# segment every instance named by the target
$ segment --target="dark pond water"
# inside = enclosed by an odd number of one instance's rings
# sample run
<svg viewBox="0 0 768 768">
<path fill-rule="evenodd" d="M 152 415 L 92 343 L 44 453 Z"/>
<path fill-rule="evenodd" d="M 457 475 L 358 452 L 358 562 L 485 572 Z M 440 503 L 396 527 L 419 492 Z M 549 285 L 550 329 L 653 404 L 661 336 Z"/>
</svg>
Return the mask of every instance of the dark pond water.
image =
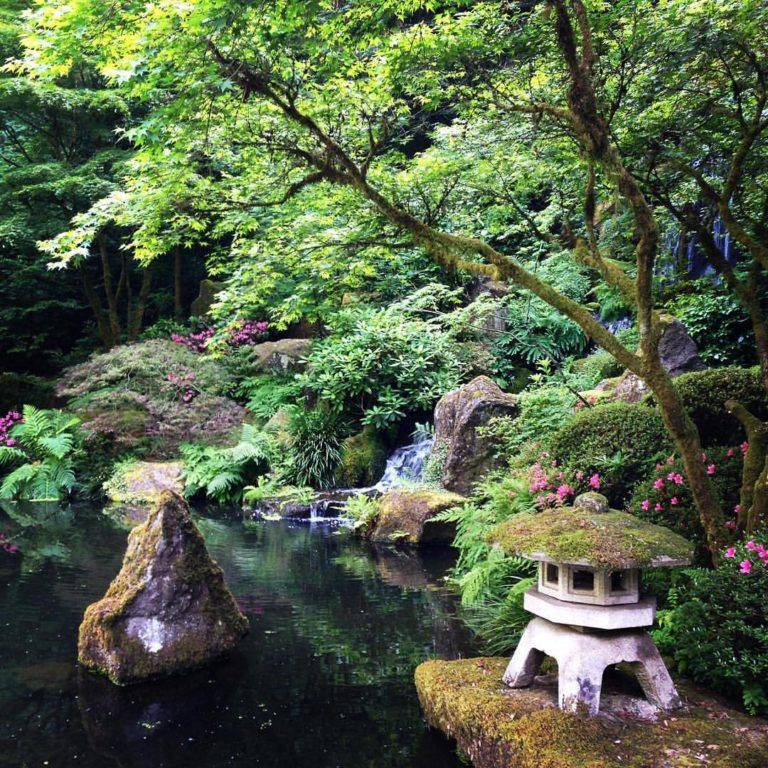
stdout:
<svg viewBox="0 0 768 768">
<path fill-rule="evenodd" d="M 233 655 L 209 668 L 161 682 L 121 690 L 76 668 L 76 631 L 85 606 L 99 597 L 119 568 L 127 534 L 126 528 L 93 508 L 36 511 L 34 517 L 9 507 L 0 512 L 0 530 L 20 544 L 23 555 L 0 554 L 0 766 L 183 766 L 187 768 L 222 766 L 279 766 L 283 768 L 450 768 L 460 765 L 449 742 L 423 725 L 412 681 L 414 665 L 429 657 L 456 657 L 471 651 L 471 641 L 457 613 L 455 599 L 443 588 L 441 578 L 451 563 L 447 554 L 408 555 L 369 549 L 332 524 L 257 523 L 247 528 L 237 519 L 220 514 L 198 518 L 206 540 L 251 624 L 251 632 Z"/>
</svg>

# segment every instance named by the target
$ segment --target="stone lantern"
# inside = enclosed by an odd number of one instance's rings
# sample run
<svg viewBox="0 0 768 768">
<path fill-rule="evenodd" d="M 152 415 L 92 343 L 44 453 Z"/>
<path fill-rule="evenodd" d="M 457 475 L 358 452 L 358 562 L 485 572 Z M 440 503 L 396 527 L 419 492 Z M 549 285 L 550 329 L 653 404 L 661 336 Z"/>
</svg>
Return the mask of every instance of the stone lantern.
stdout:
<svg viewBox="0 0 768 768">
<path fill-rule="evenodd" d="M 641 597 L 639 590 L 639 569 L 690 564 L 692 553 L 691 543 L 667 529 L 641 520 L 627 513 L 609 509 L 606 498 L 593 492 L 577 497 L 572 508 L 559 508 L 538 513 L 516 515 L 496 528 L 491 540 L 506 552 L 538 561 L 538 583 L 524 594 L 524 607 L 535 616 L 527 626 L 504 675 L 504 682 L 515 689 L 531 685 L 545 656 L 553 657 L 558 662 L 558 699 L 560 708 L 575 711 L 582 707 L 592 716 L 599 711 L 603 672 L 610 664 L 629 663 L 649 702 L 666 711 L 682 705 L 664 662 L 645 628 L 653 624 L 656 606 L 654 597 Z"/>
</svg>

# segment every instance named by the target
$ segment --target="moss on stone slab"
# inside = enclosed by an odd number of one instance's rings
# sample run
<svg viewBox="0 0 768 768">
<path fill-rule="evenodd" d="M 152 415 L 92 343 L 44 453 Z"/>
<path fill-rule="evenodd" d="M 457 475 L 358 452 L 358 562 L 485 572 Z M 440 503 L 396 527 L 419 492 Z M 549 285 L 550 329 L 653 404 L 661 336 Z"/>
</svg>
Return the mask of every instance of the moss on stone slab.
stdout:
<svg viewBox="0 0 768 768">
<path fill-rule="evenodd" d="M 502 677 L 508 658 L 475 658 L 450 661 L 428 661 L 416 668 L 415 678 L 418 695 L 428 723 L 456 740 L 458 746 L 478 768 L 684 768 L 703 765 L 713 768 L 764 768 L 768 745 L 768 727 L 765 722 L 728 709 L 690 689 L 682 689 L 690 706 L 680 713 L 649 722 L 630 717 L 587 717 L 561 711 L 554 706 L 551 692 L 538 687 L 513 691 L 502 684 Z"/>
<path fill-rule="evenodd" d="M 489 541 L 499 546 L 504 552 L 538 560 L 590 566 L 599 569 L 613 570 L 634 567 L 653 567 L 688 564 L 692 557 L 692 545 L 685 539 L 666 528 L 649 523 L 627 513 L 615 510 L 601 513 L 590 512 L 582 508 L 558 508 L 536 513 L 519 514 L 502 523 L 491 532 Z"/>
<path fill-rule="evenodd" d="M 374 429 L 366 427 L 363 431 L 344 440 L 341 447 L 341 458 L 335 474 L 335 486 L 342 488 L 367 487 L 371 486 L 379 480 L 385 468 L 387 455 L 385 448 Z"/>
</svg>

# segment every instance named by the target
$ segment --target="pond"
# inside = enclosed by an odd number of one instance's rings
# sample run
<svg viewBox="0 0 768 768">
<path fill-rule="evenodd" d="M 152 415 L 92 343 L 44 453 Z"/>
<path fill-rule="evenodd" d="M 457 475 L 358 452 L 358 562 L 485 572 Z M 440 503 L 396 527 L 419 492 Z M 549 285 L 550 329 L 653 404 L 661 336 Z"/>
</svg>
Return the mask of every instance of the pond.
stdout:
<svg viewBox="0 0 768 768">
<path fill-rule="evenodd" d="M 472 652 L 472 640 L 442 579 L 452 562 L 448 552 L 414 554 L 372 549 L 355 540 L 345 528 L 332 523 L 271 522 L 244 524 L 235 516 L 204 511 L 196 517 L 212 554 L 224 570 L 229 585 L 249 619 L 252 630 L 233 655 L 205 669 L 159 682 L 121 689 L 76 668 L 76 633 L 85 606 L 99 598 L 120 567 L 128 529 L 97 509 L 81 506 L 34 512 L 40 523 L 14 507 L 0 512 L 0 530 L 20 545 L 23 555 L 0 552 L 0 766 L 195 766 L 273 766 L 283 768 L 451 768 L 460 764 L 449 742 L 423 724 L 413 683 L 414 665 L 430 657 L 457 657 Z"/>
</svg>

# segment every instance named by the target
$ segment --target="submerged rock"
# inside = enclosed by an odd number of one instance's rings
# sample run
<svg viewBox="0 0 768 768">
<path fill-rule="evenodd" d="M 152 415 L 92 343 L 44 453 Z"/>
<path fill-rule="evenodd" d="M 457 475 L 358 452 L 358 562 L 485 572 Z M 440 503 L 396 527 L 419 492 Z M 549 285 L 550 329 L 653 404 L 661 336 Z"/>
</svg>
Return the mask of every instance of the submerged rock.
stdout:
<svg viewBox="0 0 768 768">
<path fill-rule="evenodd" d="M 455 534 L 455 527 L 453 523 L 430 520 L 437 514 L 465 501 L 464 497 L 454 493 L 426 489 L 410 490 L 395 490 L 385 493 L 378 501 L 379 513 L 371 537 L 375 542 L 418 544 L 451 544 Z"/>
<path fill-rule="evenodd" d="M 433 448 L 433 456 L 438 456 L 443 461 L 442 484 L 448 490 L 467 495 L 474 483 L 495 466 L 494 447 L 492 439 L 479 435 L 477 429 L 486 426 L 493 417 L 516 415 L 518 410 L 517 399 L 512 395 L 504 392 L 487 376 L 479 376 L 461 387 L 444 395 L 435 408 L 435 442 Z"/>
<path fill-rule="evenodd" d="M 689 687 L 680 687 L 689 706 L 672 718 L 643 706 L 636 697 L 610 692 L 600 716 L 590 718 L 557 709 L 555 684 L 540 677 L 530 688 L 512 690 L 501 683 L 507 660 L 502 658 L 476 658 L 451 661 L 428 661 L 416 668 L 415 677 L 417 692 L 428 723 L 452 737 L 476 768 L 686 768 L 696 764 L 719 768 L 763 768 L 768 750 L 768 731 L 764 720 L 748 717 Z"/>
<path fill-rule="evenodd" d="M 113 683 L 126 684 L 171 674 L 203 664 L 233 647 L 248 630 L 247 619 L 239 611 L 232 595 L 226 587 L 221 570 L 208 553 L 202 536 L 191 518 L 185 502 L 176 494 L 165 492 L 146 521 L 129 534 L 128 545 L 121 570 L 102 599 L 87 608 L 79 632 L 78 655 L 81 664 L 108 677 Z"/>
</svg>

